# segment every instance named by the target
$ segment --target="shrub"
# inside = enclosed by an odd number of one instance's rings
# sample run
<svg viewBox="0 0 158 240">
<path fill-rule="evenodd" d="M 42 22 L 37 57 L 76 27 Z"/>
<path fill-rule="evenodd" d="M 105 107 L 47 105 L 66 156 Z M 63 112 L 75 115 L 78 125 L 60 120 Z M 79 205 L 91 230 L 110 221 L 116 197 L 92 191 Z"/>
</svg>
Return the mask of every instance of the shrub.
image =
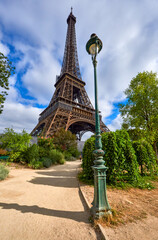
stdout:
<svg viewBox="0 0 158 240">
<path fill-rule="evenodd" d="M 70 148 L 70 150 L 69 148 L 67 152 L 71 154 L 74 158 L 78 158 L 80 155 L 80 153 L 77 148 Z"/>
<path fill-rule="evenodd" d="M 28 165 L 30 167 L 34 169 L 38 169 L 43 168 L 43 162 L 40 161 L 35 159 L 32 159 Z"/>
<path fill-rule="evenodd" d="M 122 185 L 121 182 L 125 182 L 134 183 L 134 182 L 139 180 L 139 171 L 138 164 L 136 160 L 135 152 L 132 146 L 132 143 L 127 132 L 124 130 L 118 130 L 120 131 L 103 133 L 102 135 L 102 139 L 103 149 L 105 151 L 104 158 L 106 167 L 108 167 L 107 174 L 107 183 L 115 185 Z M 83 150 L 83 163 L 82 163 L 84 179 L 86 176 L 87 180 L 89 180 L 93 178 L 93 172 L 92 168 L 94 159 L 93 152 L 95 148 L 95 139 L 96 138 L 92 137 L 86 141 Z"/>
<path fill-rule="evenodd" d="M 65 161 L 64 156 L 62 153 L 57 150 L 53 149 L 55 150 L 51 150 L 49 156 L 53 164 L 54 163 L 64 164 Z"/>
<path fill-rule="evenodd" d="M 127 174 L 128 182 L 134 182 L 139 180 L 139 166 L 137 162 L 137 157 L 136 159 L 135 151 L 132 145 L 132 142 L 127 131 L 125 130 L 117 130 L 116 133 L 115 131 L 118 148 L 118 149 L 120 152 L 118 157 L 119 159 L 119 165 L 121 166 L 124 177 L 124 180 Z M 126 175 L 124 171 L 128 172 L 127 173 Z"/>
<path fill-rule="evenodd" d="M 38 146 L 39 146 L 47 150 L 48 151 L 52 150 L 53 149 L 54 149 L 53 139 L 51 138 L 38 138 Z"/>
<path fill-rule="evenodd" d="M 9 158 L 11 162 L 20 162 L 21 156 L 21 152 L 17 151 L 18 152 L 10 151 L 9 154 Z"/>
<path fill-rule="evenodd" d="M 31 137 L 24 129 L 22 132 L 23 133 L 17 133 L 13 131 L 15 130 L 8 128 L 6 128 L 4 132 L 0 137 L 0 141 L 2 144 L 2 148 L 4 149 L 8 149 L 10 150 L 9 154 L 10 156 L 10 160 L 13 161 L 19 162 L 20 161 L 20 157 L 21 153 L 27 149 L 30 143 Z"/>
<path fill-rule="evenodd" d="M 48 149 L 41 146 L 39 146 L 39 156 L 40 158 L 45 157 L 49 157 L 49 154 L 50 150 L 48 150 Z"/>
<path fill-rule="evenodd" d="M 9 170 L 2 165 L 0 165 L 0 180 L 3 180 L 8 176 Z"/>
<path fill-rule="evenodd" d="M 40 160 L 43 164 L 44 167 L 49 168 L 52 164 L 52 162 L 50 158 L 44 157 L 40 159 Z"/>
<path fill-rule="evenodd" d="M 0 156 L 4 156 L 8 155 L 8 152 L 4 149 L 0 149 Z"/>
<path fill-rule="evenodd" d="M 27 163 L 29 163 L 33 160 L 32 159 L 38 160 L 39 158 L 39 147 L 35 144 L 32 145 L 25 150 L 22 154 L 22 160 Z"/>
<path fill-rule="evenodd" d="M 118 146 L 116 140 L 116 134 L 113 132 L 108 132 L 110 133 L 102 134 L 102 139 L 103 149 L 105 152 L 104 156 L 105 164 L 108 168 L 107 175 L 107 182 L 112 184 L 116 184 L 119 179 L 120 181 L 121 175 L 120 176 L 121 170 L 119 172 L 119 153 Z M 118 176 L 119 174 L 119 178 L 118 180 Z"/>
<path fill-rule="evenodd" d="M 53 139 L 51 138 L 38 138 L 39 154 L 39 156 L 40 158 L 45 157 L 49 158 L 49 152 L 53 149 L 54 149 Z"/>
<path fill-rule="evenodd" d="M 157 173 L 157 167 L 156 156 L 152 146 L 151 145 L 151 144 L 144 140 L 138 140 L 140 141 L 135 141 L 133 142 L 133 146 L 135 150 L 137 158 L 137 160 L 141 170 L 141 175 L 151 175 Z"/>
<path fill-rule="evenodd" d="M 84 173 L 84 175 L 87 179 L 88 180 L 92 179 L 93 177 L 93 173 L 92 166 L 94 165 L 93 160 L 94 162 L 94 157 L 93 152 L 95 148 L 95 137 L 93 136 L 87 140 L 84 145 L 83 152 L 82 151 L 83 155 L 83 158 L 82 165 Z"/>
<path fill-rule="evenodd" d="M 72 155 L 72 154 L 68 152 L 64 152 L 64 157 L 66 161 L 71 161 Z"/>
<path fill-rule="evenodd" d="M 76 135 L 73 134 L 69 131 L 64 131 L 66 130 L 62 128 L 60 129 L 54 134 L 53 141 L 56 149 L 60 150 L 61 151 L 70 151 L 74 149 L 77 149 L 77 144 Z"/>
<path fill-rule="evenodd" d="M 76 156 L 75 158 L 70 152 L 64 152 L 63 155 L 64 153 L 64 157 L 66 161 L 75 161 L 76 160 Z"/>
<path fill-rule="evenodd" d="M 64 164 L 65 163 L 65 159 L 63 158 L 61 158 L 58 163 L 60 164 Z"/>
</svg>

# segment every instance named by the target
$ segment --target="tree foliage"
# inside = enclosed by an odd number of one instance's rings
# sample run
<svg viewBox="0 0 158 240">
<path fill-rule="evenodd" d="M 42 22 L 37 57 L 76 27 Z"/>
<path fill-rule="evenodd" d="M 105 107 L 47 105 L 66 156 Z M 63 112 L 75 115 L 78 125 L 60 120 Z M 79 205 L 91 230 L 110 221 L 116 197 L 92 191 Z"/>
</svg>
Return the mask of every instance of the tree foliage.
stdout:
<svg viewBox="0 0 158 240">
<path fill-rule="evenodd" d="M 0 141 L 2 144 L 2 148 L 10 151 L 10 158 L 13 162 L 15 159 L 20 160 L 18 159 L 22 152 L 24 152 L 28 147 L 30 143 L 31 136 L 24 130 L 23 129 L 22 133 L 16 133 L 13 129 L 9 128 L 6 128 L 4 132 L 0 137 Z"/>
<path fill-rule="evenodd" d="M 55 132 L 55 133 L 53 137 L 53 142 L 56 148 L 62 151 L 70 151 L 72 150 L 73 152 L 73 149 L 77 149 L 77 143 L 76 136 L 69 131 L 65 131 L 65 130 L 66 129 L 62 128 Z"/>
<path fill-rule="evenodd" d="M 40 155 L 39 153 L 39 149 L 40 147 L 36 144 L 34 144 L 28 147 L 24 150 L 23 151 L 21 154 L 21 158 L 23 162 L 30 164 L 30 163 L 33 159 L 35 160 L 39 160 Z"/>
<path fill-rule="evenodd" d="M 123 118 L 123 128 L 128 129 L 135 129 L 135 133 L 141 130 L 142 130 L 141 135 L 145 137 L 146 137 L 147 140 L 151 142 L 156 146 L 156 142 L 158 137 L 158 82 L 157 73 L 149 72 L 142 72 L 144 73 L 139 73 L 136 77 L 132 79 L 129 86 L 125 91 L 125 92 L 127 99 L 127 103 L 125 104 L 120 104 L 120 111 Z"/>
<path fill-rule="evenodd" d="M 39 136 L 38 140 L 39 152 L 39 157 L 47 157 L 49 156 L 49 152 L 53 149 L 54 149 L 53 139 L 51 138 L 45 138 L 41 137 L 41 139 Z"/>
<path fill-rule="evenodd" d="M 135 155 L 136 153 L 138 163 L 140 167 L 141 175 L 150 175 L 157 174 L 158 170 L 156 159 L 156 156 L 152 147 L 150 143 L 142 139 L 141 140 L 135 141 L 133 141 L 133 146 L 135 150 Z"/>
<path fill-rule="evenodd" d="M 0 114 L 2 113 L 4 105 L 4 102 L 6 98 L 7 92 L 8 89 L 9 91 L 9 82 L 8 80 L 11 74 L 14 73 L 14 69 L 15 69 L 12 65 L 12 64 L 7 57 L 3 55 L 4 54 L 0 52 Z"/>
<path fill-rule="evenodd" d="M 49 167 L 53 164 L 63 164 L 65 163 L 64 154 L 57 150 L 54 147 L 53 139 L 51 138 L 46 139 L 44 138 L 39 138 L 38 140 L 38 144 L 34 144 L 32 146 L 30 142 L 31 136 L 24 130 L 23 129 L 22 133 L 15 133 L 13 129 L 7 128 L 4 132 L 0 137 L 0 141 L 2 149 L 0 149 L 0 155 L 2 152 L 3 156 L 5 152 L 6 155 L 6 151 L 3 151 L 3 149 L 7 149 L 8 150 L 7 155 L 9 155 L 9 161 L 18 162 L 23 163 L 21 164 L 26 164 L 30 167 L 35 169 L 39 169 L 45 167 Z"/>
</svg>

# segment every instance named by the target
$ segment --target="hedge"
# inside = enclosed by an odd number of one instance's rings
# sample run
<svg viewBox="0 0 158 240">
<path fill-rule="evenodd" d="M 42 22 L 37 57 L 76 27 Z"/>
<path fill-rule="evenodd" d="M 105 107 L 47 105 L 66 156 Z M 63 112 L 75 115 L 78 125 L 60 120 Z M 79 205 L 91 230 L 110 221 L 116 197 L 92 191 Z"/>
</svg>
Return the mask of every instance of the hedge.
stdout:
<svg viewBox="0 0 158 240">
<path fill-rule="evenodd" d="M 141 140 L 133 142 L 133 147 L 134 147 L 137 158 L 138 163 L 140 167 L 141 175 L 154 175 L 158 172 L 157 161 L 156 155 L 151 144 L 146 141 L 142 139 Z"/>
<path fill-rule="evenodd" d="M 111 132 L 103 133 L 102 135 L 102 139 L 103 149 L 105 152 L 104 158 L 105 162 L 105 164 L 108 168 L 107 173 L 107 183 L 116 185 L 120 183 L 120 182 L 124 182 L 133 183 L 138 180 L 139 176 L 139 167 L 133 146 L 128 134 L 125 130 L 118 130 L 115 132 Z M 82 165 L 83 169 L 83 172 L 87 179 L 88 180 L 92 179 L 93 177 L 93 171 L 91 167 L 95 164 L 93 162 L 94 160 L 93 151 L 95 147 L 95 137 L 92 137 L 86 141 L 83 150 L 83 161 Z"/>
</svg>

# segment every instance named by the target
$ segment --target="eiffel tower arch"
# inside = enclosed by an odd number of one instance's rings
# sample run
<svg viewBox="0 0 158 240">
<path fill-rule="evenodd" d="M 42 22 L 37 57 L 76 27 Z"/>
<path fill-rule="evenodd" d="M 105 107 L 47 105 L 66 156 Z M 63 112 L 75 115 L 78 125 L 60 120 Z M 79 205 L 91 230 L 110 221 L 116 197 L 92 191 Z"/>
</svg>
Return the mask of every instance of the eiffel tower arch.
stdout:
<svg viewBox="0 0 158 240">
<path fill-rule="evenodd" d="M 48 106 L 40 115 L 38 123 L 32 131 L 31 134 L 33 136 L 37 136 L 41 135 L 45 137 L 51 137 L 58 129 L 63 128 L 66 130 L 70 130 L 74 135 L 75 133 L 77 137 L 80 141 L 84 133 L 88 131 L 95 132 L 95 110 L 91 102 L 85 89 L 85 82 L 82 80 L 79 66 L 77 50 L 76 37 L 75 29 L 76 17 L 72 14 L 72 10 L 67 19 L 68 26 L 63 61 L 60 75 L 56 77 L 55 87 L 55 91 L 50 102 Z M 102 132 L 109 131 L 108 127 L 102 122 L 100 114 L 100 123 Z"/>
</svg>

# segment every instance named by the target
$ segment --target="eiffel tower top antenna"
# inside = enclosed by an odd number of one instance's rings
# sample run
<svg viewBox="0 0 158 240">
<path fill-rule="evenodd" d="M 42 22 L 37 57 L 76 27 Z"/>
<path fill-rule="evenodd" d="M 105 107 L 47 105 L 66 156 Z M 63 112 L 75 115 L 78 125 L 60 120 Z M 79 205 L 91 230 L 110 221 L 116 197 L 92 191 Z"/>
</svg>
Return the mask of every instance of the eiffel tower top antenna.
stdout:
<svg viewBox="0 0 158 240">
<path fill-rule="evenodd" d="M 81 80 L 81 75 L 79 65 L 77 50 L 76 35 L 75 29 L 76 17 L 74 16 L 72 12 L 73 8 L 71 6 L 71 11 L 67 19 L 67 25 L 68 23 L 67 32 L 65 47 L 63 61 L 61 70 L 60 77 L 65 73 L 68 73 L 76 77 Z"/>
</svg>

